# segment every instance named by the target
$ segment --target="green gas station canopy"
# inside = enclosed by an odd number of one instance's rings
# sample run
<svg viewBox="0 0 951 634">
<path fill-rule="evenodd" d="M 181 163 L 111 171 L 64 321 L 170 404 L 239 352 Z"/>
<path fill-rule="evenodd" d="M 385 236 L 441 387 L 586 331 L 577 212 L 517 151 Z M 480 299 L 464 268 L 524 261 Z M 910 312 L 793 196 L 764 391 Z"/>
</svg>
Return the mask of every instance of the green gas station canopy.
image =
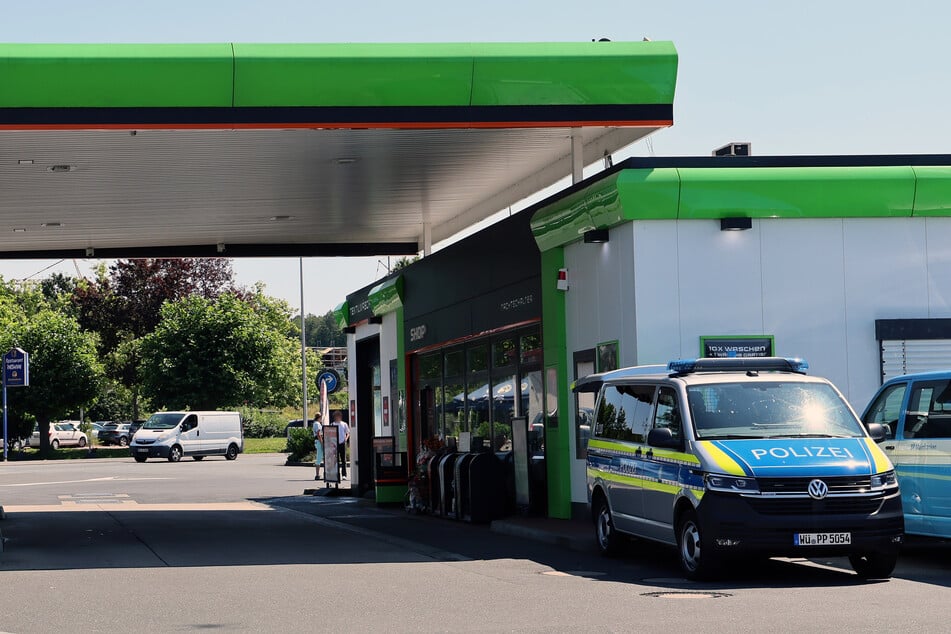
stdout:
<svg viewBox="0 0 951 634">
<path fill-rule="evenodd" d="M 532 229 L 540 249 L 544 251 L 583 239 L 584 232 L 597 228 L 610 228 L 629 221 L 650 220 L 749 218 L 849 218 L 951 216 L 951 155 L 898 155 L 894 156 L 759 157 L 630 159 L 616 166 L 612 173 L 602 174 L 537 205 L 532 221 Z"/>
<path fill-rule="evenodd" d="M 571 173 L 571 131 L 580 131 L 586 165 L 671 123 L 678 55 L 667 41 L 509 44 L 366 44 L 0 45 L 0 257 L 48 257 L 166 255 L 331 255 L 418 252 L 426 235 L 437 242 Z"/>
</svg>

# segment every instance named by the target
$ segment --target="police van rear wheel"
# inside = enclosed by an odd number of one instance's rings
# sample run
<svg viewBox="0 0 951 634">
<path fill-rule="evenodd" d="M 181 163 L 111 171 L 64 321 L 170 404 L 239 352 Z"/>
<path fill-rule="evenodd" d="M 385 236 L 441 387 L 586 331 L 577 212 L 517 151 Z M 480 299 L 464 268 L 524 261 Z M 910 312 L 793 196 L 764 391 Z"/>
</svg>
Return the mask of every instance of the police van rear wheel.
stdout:
<svg viewBox="0 0 951 634">
<path fill-rule="evenodd" d="M 718 563 L 716 558 L 703 543 L 701 528 L 697 515 L 694 510 L 688 510 L 683 513 L 678 524 L 677 539 L 681 567 L 687 579 L 698 580 L 710 579 L 718 573 Z"/>
<path fill-rule="evenodd" d="M 875 579 L 890 578 L 897 562 L 898 555 L 897 551 L 893 552 L 880 552 L 858 553 L 849 556 L 849 560 L 854 570 L 861 578 L 868 579 Z"/>
<path fill-rule="evenodd" d="M 618 553 L 621 539 L 619 534 L 615 531 L 610 510 L 605 499 L 601 497 L 596 504 L 595 513 L 595 527 L 597 544 L 601 553 L 606 556 L 612 556 Z"/>
</svg>

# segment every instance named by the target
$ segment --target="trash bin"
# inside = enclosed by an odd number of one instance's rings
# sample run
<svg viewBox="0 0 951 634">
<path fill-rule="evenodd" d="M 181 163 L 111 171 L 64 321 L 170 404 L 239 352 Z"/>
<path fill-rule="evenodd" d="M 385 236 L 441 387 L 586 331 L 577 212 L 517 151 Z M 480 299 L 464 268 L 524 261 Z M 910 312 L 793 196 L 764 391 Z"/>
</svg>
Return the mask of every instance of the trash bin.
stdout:
<svg viewBox="0 0 951 634">
<path fill-rule="evenodd" d="M 380 451 L 375 454 L 374 473 L 375 498 L 377 504 L 400 504 L 404 502 L 407 493 L 408 477 L 406 452 Z"/>
<path fill-rule="evenodd" d="M 504 481 L 502 463 L 494 453 L 474 454 L 469 464 L 469 480 L 470 520 L 475 523 L 484 523 L 489 522 L 502 516 L 505 502 L 503 489 Z"/>
<path fill-rule="evenodd" d="M 439 478 L 439 514 L 444 516 L 455 517 L 456 512 L 455 509 L 454 476 L 454 466 L 457 459 L 462 454 L 454 453 L 448 453 L 440 461 L 438 470 Z"/>
<path fill-rule="evenodd" d="M 455 512 L 454 518 L 466 521 L 471 521 L 470 480 L 470 475 L 469 470 L 470 464 L 476 454 L 470 453 L 460 454 L 454 465 Z"/>
</svg>

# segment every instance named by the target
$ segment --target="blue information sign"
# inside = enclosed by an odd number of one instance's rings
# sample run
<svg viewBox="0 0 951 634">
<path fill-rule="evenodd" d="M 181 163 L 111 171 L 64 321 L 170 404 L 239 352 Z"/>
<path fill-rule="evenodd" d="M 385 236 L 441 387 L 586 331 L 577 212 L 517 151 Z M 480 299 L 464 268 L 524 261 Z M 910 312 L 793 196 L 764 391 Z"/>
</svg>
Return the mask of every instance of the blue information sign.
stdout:
<svg viewBox="0 0 951 634">
<path fill-rule="evenodd" d="M 29 385 L 29 354 L 19 348 L 13 347 L 3 356 L 4 375 L 3 379 L 6 387 L 24 387 Z"/>
<path fill-rule="evenodd" d="M 339 375 L 335 370 L 328 368 L 321 370 L 317 377 L 317 381 L 318 387 L 322 381 L 326 384 L 328 394 L 329 393 L 334 393 L 340 388 L 340 379 Z"/>
</svg>

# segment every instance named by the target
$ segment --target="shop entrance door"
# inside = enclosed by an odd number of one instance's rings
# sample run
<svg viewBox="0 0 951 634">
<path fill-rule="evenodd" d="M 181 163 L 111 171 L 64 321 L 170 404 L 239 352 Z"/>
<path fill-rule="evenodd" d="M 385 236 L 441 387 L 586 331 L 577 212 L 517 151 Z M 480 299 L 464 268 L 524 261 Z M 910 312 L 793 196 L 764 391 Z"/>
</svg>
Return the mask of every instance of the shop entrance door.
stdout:
<svg viewBox="0 0 951 634">
<path fill-rule="evenodd" d="M 357 461 L 350 466 L 357 472 L 359 486 L 361 494 L 373 486 L 373 455 L 372 439 L 376 433 L 376 404 L 379 399 L 379 391 L 378 378 L 380 374 L 380 336 L 373 336 L 356 342 L 356 368 L 357 372 L 356 383 L 357 420 L 349 422 L 356 430 L 356 447 L 351 448 L 351 454 L 357 456 Z"/>
</svg>

